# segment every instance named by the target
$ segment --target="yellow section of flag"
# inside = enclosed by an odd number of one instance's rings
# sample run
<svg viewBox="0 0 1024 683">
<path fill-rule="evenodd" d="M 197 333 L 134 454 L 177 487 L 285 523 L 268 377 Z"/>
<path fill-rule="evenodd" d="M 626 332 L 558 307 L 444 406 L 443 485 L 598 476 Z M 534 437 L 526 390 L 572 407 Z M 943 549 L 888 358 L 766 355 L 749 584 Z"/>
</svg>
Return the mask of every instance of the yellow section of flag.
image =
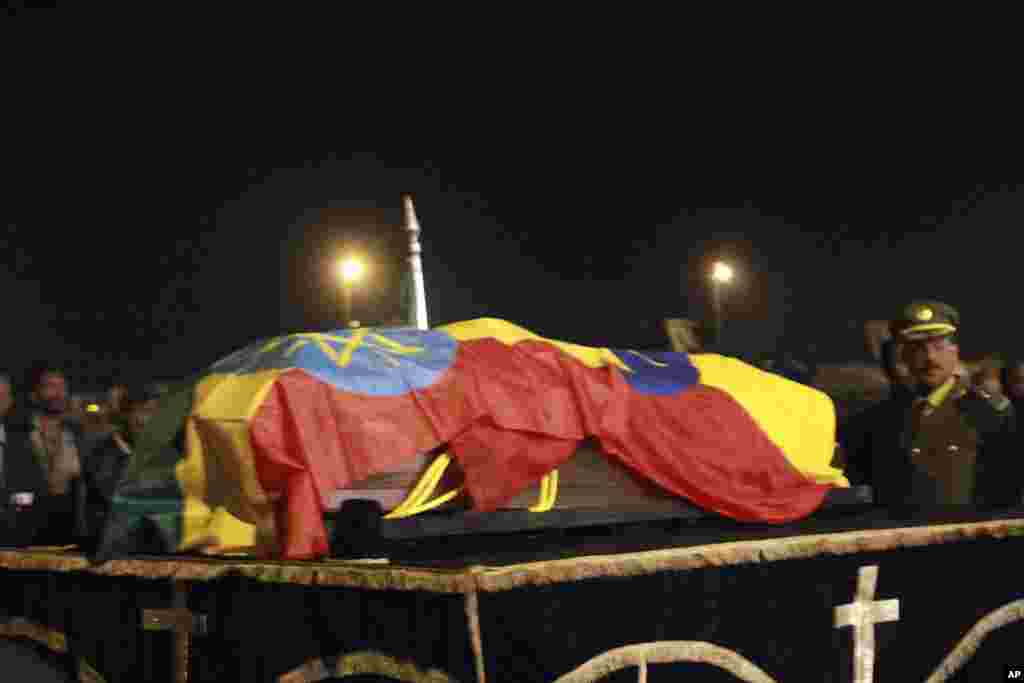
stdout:
<svg viewBox="0 0 1024 683">
<path fill-rule="evenodd" d="M 257 477 L 248 425 L 280 374 L 277 369 L 247 374 L 215 374 L 205 378 L 196 386 L 192 412 L 186 423 L 186 456 L 175 470 L 183 495 L 185 507 L 180 550 L 203 546 L 252 547 L 255 543 L 257 521 L 272 515 L 272 506 Z"/>
<path fill-rule="evenodd" d="M 690 360 L 699 372 L 700 384 L 717 388 L 727 393 L 742 406 L 769 439 L 781 450 L 796 469 L 816 482 L 846 487 L 850 485 L 840 470 L 831 466 L 836 442 L 836 413 L 832 399 L 822 392 L 772 373 L 768 373 L 741 361 L 716 354 L 690 354 Z"/>
</svg>

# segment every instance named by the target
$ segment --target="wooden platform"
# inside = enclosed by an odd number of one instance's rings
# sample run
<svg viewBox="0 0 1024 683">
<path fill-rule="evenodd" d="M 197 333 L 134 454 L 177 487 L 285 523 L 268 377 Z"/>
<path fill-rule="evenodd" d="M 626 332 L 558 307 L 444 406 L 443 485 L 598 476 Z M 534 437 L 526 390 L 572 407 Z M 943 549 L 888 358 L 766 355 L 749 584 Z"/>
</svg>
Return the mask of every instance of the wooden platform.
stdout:
<svg viewBox="0 0 1024 683">
<path fill-rule="evenodd" d="M 935 512 L 905 517 L 872 507 L 865 512 L 777 527 L 695 521 L 681 526 L 644 551 L 638 532 L 596 543 L 590 534 L 549 544 L 532 534 L 519 538 L 518 548 L 474 556 L 442 542 L 443 562 L 423 552 L 369 561 L 284 562 L 176 556 L 119 558 L 99 565 L 69 549 L 0 550 L 0 638 L 43 649 L 78 682 L 247 680 L 271 683 L 306 683 L 361 674 L 419 683 L 575 683 L 605 680 L 588 674 L 636 664 L 631 655 L 642 654 L 670 680 L 817 681 L 860 683 L 852 674 L 856 662 L 874 661 L 876 682 L 1006 680 L 1004 666 L 1018 658 L 1024 620 L 1019 563 L 1024 537 L 1024 510 Z M 873 651 L 837 616 L 871 600 L 899 605 L 899 618 L 873 625 Z M 948 576 L 971 576 L 984 566 L 984 581 L 961 581 L 950 591 Z"/>
</svg>

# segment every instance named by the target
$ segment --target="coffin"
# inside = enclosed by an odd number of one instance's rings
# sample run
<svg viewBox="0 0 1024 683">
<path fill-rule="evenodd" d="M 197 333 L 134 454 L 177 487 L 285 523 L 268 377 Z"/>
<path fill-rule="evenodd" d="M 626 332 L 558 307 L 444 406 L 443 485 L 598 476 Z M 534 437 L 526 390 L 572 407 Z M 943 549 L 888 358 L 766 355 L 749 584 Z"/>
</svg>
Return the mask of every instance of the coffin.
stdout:
<svg viewBox="0 0 1024 683">
<path fill-rule="evenodd" d="M 640 523 L 718 518 L 715 513 L 702 509 L 684 498 L 670 494 L 607 456 L 592 441 L 585 441 L 571 459 L 558 468 L 559 479 L 555 504 L 547 511 L 530 511 L 541 499 L 541 483 L 533 484 L 491 514 L 468 513 L 472 503 L 463 495 L 427 513 L 394 519 L 381 515 L 393 510 L 408 496 L 430 464 L 432 456 L 421 456 L 415 465 L 399 471 L 373 477 L 336 493 L 329 505 L 328 518 L 340 532 L 336 534 L 332 554 L 343 557 L 362 557 L 388 553 L 389 543 L 440 537 L 450 537 L 485 534 L 502 534 L 590 527 L 614 527 Z M 817 516 L 854 513 L 872 504 L 871 487 L 835 487 L 830 490 Z M 462 477 L 454 460 L 437 488 L 435 496 L 460 486 Z M 367 511 L 379 504 L 379 512 L 369 512 L 376 519 L 367 521 Z"/>
<path fill-rule="evenodd" d="M 257 545 L 291 560 L 324 556 L 329 544 L 323 516 L 361 500 L 398 515 L 464 510 L 519 514 L 587 510 L 691 515 L 695 504 L 738 520 L 793 521 L 818 510 L 829 487 L 846 487 L 841 471 L 830 465 L 835 437 L 835 407 L 825 394 L 718 354 L 647 353 L 582 346 L 540 337 L 507 321 L 480 318 L 430 330 L 391 329 L 302 334 L 260 341 L 219 361 L 163 399 L 160 417 L 147 430 L 146 449 L 119 488 L 105 534 L 112 548 L 143 522 L 156 525 L 167 548 L 225 551 Z M 443 480 L 428 491 L 418 485 L 426 472 L 434 473 L 445 448 L 453 458 Z M 448 498 L 446 508 L 433 508 L 427 501 L 464 488 L 468 495 Z M 557 495 L 542 476 L 557 466 Z M 175 447 L 176 434 L 185 432 L 184 447 Z"/>
<path fill-rule="evenodd" d="M 635 511 L 653 511 L 684 510 L 693 507 L 684 500 L 635 475 L 625 467 L 607 457 L 593 443 L 586 441 L 572 458 L 559 468 L 559 481 L 554 510 L 599 508 Z M 373 476 L 336 493 L 327 506 L 336 512 L 348 500 L 366 500 L 378 502 L 384 511 L 393 510 L 407 497 L 433 459 L 431 456 L 422 456 L 408 466 L 390 473 Z M 501 507 L 502 510 L 526 510 L 539 502 L 541 485 L 538 481 Z M 460 485 L 462 479 L 454 460 L 438 488 L 439 493 Z M 469 502 L 462 496 L 441 507 L 444 509 L 464 509 Z"/>
</svg>

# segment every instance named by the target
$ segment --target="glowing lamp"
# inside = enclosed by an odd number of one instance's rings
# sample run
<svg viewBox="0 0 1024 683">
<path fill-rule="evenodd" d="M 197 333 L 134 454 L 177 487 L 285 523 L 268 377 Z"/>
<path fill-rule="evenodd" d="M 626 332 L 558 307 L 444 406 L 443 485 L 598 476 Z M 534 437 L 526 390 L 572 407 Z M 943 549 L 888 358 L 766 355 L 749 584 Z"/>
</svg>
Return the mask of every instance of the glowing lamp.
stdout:
<svg viewBox="0 0 1024 683">
<path fill-rule="evenodd" d="M 363 277 L 365 270 L 365 266 L 359 259 L 353 258 L 347 258 L 338 263 L 338 274 L 343 283 L 347 284 L 356 282 Z"/>
<path fill-rule="evenodd" d="M 733 279 L 734 273 L 732 268 L 727 264 L 723 262 L 716 262 L 713 267 L 712 272 L 712 279 L 717 283 L 729 283 Z"/>
</svg>

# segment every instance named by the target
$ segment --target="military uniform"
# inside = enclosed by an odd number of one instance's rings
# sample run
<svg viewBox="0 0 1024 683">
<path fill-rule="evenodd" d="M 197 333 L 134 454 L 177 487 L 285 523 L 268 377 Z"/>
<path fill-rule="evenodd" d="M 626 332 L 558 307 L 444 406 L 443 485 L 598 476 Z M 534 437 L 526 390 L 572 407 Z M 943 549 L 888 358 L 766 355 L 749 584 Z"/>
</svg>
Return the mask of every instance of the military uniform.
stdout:
<svg viewBox="0 0 1024 683">
<path fill-rule="evenodd" d="M 891 397 L 854 420 L 841 434 L 851 480 L 857 483 L 868 483 L 873 487 L 876 502 L 888 505 L 1009 505 L 1021 502 L 1024 456 L 1017 447 L 1014 409 L 1004 397 L 995 397 L 973 385 L 964 376 L 954 376 L 939 388 L 917 392 L 894 391 Z M 959 327 L 959 315 L 953 308 L 938 302 L 922 302 L 909 305 L 892 324 L 894 337 L 903 341 L 911 342 L 955 334 Z"/>
</svg>

